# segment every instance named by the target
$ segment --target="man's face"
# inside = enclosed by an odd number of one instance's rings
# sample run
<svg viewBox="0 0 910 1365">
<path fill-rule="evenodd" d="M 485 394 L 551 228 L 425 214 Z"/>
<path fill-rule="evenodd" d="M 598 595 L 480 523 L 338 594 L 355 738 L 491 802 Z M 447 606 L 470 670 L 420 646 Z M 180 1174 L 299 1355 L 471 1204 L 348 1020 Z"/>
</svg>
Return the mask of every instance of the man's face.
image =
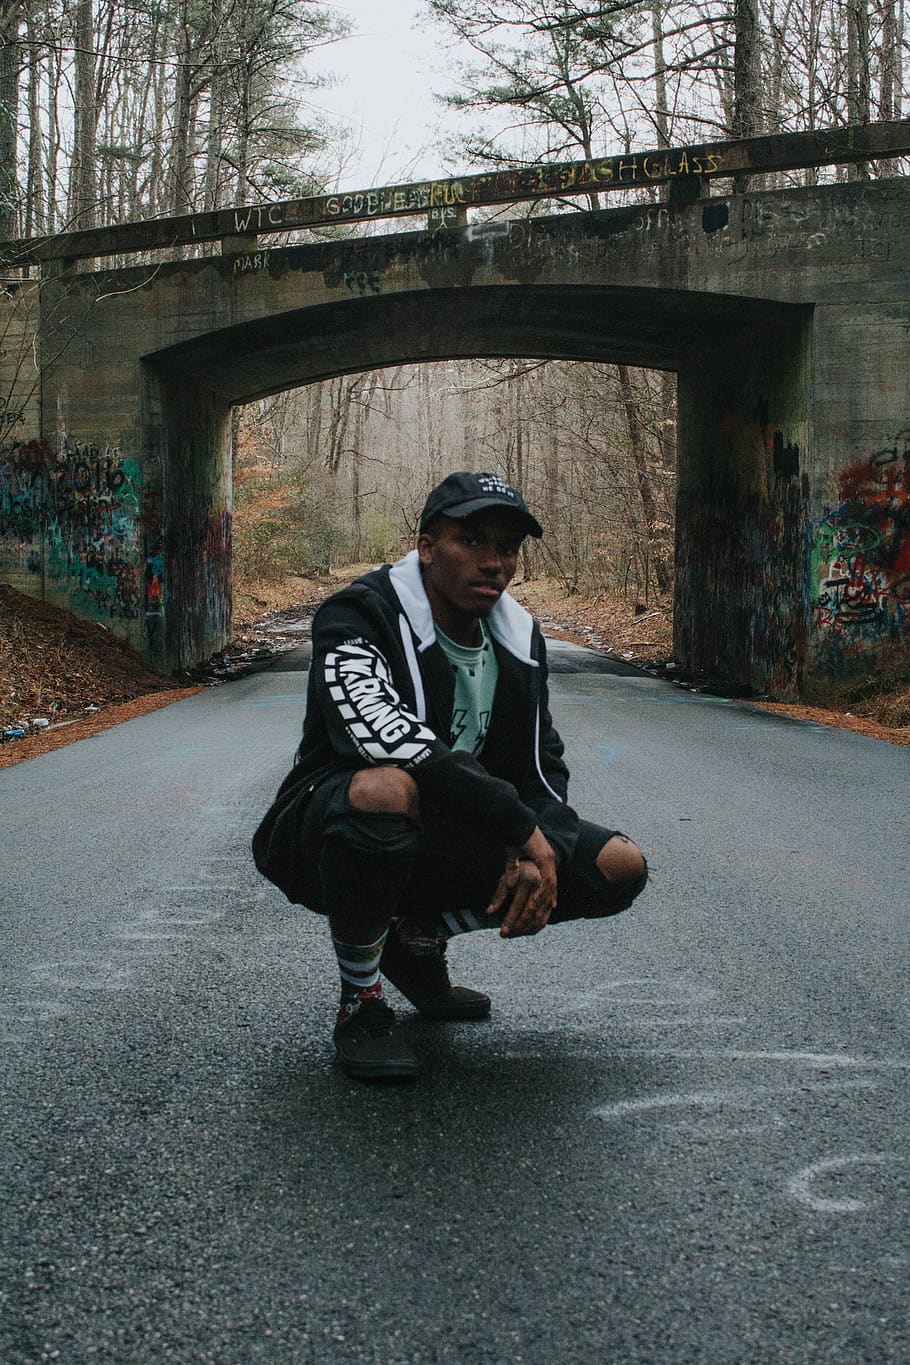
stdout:
<svg viewBox="0 0 910 1365">
<path fill-rule="evenodd" d="M 479 512 L 465 519 L 439 518 L 430 531 L 421 534 L 417 544 L 425 587 L 436 621 L 444 632 L 456 640 L 469 633 L 471 638 L 459 642 L 472 643 L 478 618 L 488 616 L 514 576 L 524 535 L 520 520 L 512 513 L 506 509 Z"/>
</svg>

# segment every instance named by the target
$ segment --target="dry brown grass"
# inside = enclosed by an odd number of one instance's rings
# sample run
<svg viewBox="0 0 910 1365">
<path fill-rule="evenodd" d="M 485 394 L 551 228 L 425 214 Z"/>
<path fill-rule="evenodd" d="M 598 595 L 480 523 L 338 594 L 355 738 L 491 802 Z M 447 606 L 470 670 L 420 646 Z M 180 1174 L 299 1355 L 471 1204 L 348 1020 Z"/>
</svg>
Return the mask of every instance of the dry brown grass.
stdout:
<svg viewBox="0 0 910 1365">
<path fill-rule="evenodd" d="M 556 625 L 582 642 L 641 665 L 655 665 L 670 661 L 672 645 L 672 598 L 668 596 L 646 604 L 602 591 L 595 594 L 568 594 L 557 580 L 552 578 L 537 578 L 513 583 L 511 590 L 514 596 L 542 621 Z"/>
<path fill-rule="evenodd" d="M 910 727 L 910 687 L 899 687 L 895 691 L 871 700 L 857 704 L 861 715 L 874 715 L 879 722 L 890 727 Z"/>
<path fill-rule="evenodd" d="M 41 717 L 58 720 L 85 713 L 87 707 L 103 707 L 174 687 L 174 680 L 150 669 L 130 648 L 97 623 L 85 622 L 50 604 L 28 597 L 0 584 L 0 722 L 8 726 Z"/>
<path fill-rule="evenodd" d="M 276 583 L 252 583 L 235 580 L 233 595 L 233 633 L 242 643 L 245 632 L 255 629 L 259 621 L 266 615 L 299 606 L 316 606 L 323 600 L 375 566 L 367 563 L 340 567 L 326 574 L 292 575 Z"/>
</svg>

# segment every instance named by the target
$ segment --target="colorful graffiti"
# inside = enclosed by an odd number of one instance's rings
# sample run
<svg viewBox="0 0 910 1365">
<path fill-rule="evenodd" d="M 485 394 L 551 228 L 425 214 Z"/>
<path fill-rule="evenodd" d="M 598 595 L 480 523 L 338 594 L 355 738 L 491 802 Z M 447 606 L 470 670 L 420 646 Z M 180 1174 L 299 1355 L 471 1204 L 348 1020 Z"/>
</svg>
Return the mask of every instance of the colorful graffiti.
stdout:
<svg viewBox="0 0 910 1365">
<path fill-rule="evenodd" d="M 8 547 L 17 546 L 26 571 L 39 577 L 67 597 L 75 612 L 97 619 L 137 619 L 146 608 L 147 586 L 141 581 L 145 556 L 139 519 L 142 473 L 135 461 L 123 457 L 118 448 L 96 446 L 69 439 L 57 453 L 44 441 L 29 441 L 0 448 L 0 536 Z M 159 576 L 158 601 L 160 611 L 161 590 Z"/>
<path fill-rule="evenodd" d="M 839 479 L 840 503 L 815 526 L 813 541 L 813 580 L 819 589 L 814 604 L 816 624 L 824 631 L 824 648 L 833 666 L 873 653 L 898 652 L 910 645 L 910 427 L 897 433 L 894 443 L 844 470 Z"/>
</svg>

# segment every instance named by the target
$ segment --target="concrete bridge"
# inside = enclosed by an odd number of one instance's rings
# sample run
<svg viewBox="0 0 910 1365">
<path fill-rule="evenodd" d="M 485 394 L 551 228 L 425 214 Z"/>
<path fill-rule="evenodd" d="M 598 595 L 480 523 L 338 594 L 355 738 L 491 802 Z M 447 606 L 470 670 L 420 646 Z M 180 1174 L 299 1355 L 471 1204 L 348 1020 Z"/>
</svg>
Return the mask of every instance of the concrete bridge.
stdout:
<svg viewBox="0 0 910 1365">
<path fill-rule="evenodd" d="M 785 698 L 822 695 L 834 677 L 910 657 L 910 183 L 902 179 L 708 196 L 688 160 L 682 176 L 690 200 L 266 249 L 250 231 L 276 226 L 267 205 L 252 224 L 238 215 L 221 255 L 88 273 L 57 267 L 39 281 L 7 282 L 3 303 L 4 439 L 0 452 L 0 579 L 105 623 L 161 667 L 174 668 L 198 661 L 225 643 L 231 600 L 231 493 L 227 433 L 230 406 L 340 373 L 417 361 L 498 356 L 617 362 L 674 370 L 680 386 L 675 658 L 684 666 Z"/>
</svg>

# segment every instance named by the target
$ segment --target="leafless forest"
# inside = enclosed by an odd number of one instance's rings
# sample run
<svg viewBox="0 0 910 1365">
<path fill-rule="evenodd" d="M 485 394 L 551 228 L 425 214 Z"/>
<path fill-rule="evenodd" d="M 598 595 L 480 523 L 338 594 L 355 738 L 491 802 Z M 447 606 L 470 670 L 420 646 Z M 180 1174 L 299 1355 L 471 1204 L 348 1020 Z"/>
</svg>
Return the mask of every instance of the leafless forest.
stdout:
<svg viewBox="0 0 910 1365">
<path fill-rule="evenodd" d="M 675 465 L 672 377 L 623 367 L 512 360 L 411 366 L 340 378 L 245 409 L 235 496 L 237 550 L 248 577 L 273 578 L 300 568 L 392 559 L 412 544 L 425 490 L 453 468 L 494 469 L 521 487 L 546 524 L 546 540 L 525 550 L 525 575 L 547 573 L 570 592 L 601 586 L 646 598 L 668 590 L 672 576 L 672 513 Z"/>
<path fill-rule="evenodd" d="M 491 468 L 522 485 L 551 532 L 525 570 L 555 576 L 568 591 L 599 588 L 645 598 L 671 583 L 675 452 L 675 398 L 673 377 L 620 367 L 520 359 L 442 363 L 337 378 L 238 410 L 233 425 L 236 548 L 243 573 L 264 578 L 394 555 L 409 542 L 426 485 L 454 467 Z M 346 172 L 352 134 L 321 117 L 318 102 L 333 43 L 349 29 L 348 10 L 301 0 L 0 0 L 0 237 L 9 239 L 353 187 Z M 437 25 L 440 51 L 459 38 L 458 92 L 448 100 L 461 130 L 445 148 L 440 170 L 448 173 L 902 117 L 907 66 L 905 0 L 442 0 L 414 0 L 415 10 Z M 885 177 L 897 168 L 884 161 L 828 172 L 793 172 L 775 182 L 800 183 L 822 176 Z M 585 201 L 509 208 L 509 215 L 602 206 L 594 193 Z M 314 229 L 298 239 L 325 238 L 333 229 Z"/>
</svg>

